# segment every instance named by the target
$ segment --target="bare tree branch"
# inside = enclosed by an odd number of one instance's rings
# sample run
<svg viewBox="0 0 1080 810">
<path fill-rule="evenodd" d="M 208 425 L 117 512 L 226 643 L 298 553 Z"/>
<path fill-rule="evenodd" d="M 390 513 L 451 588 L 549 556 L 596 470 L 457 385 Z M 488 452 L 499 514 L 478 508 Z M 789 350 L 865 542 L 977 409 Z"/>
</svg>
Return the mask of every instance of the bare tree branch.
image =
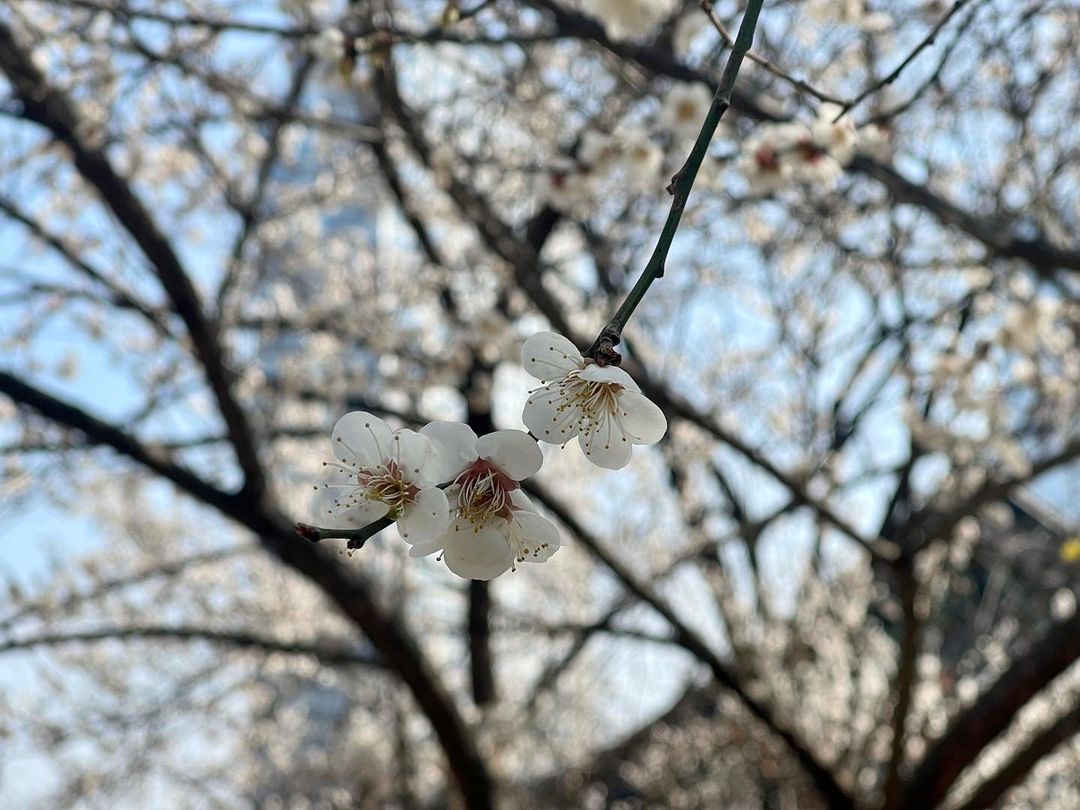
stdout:
<svg viewBox="0 0 1080 810">
<path fill-rule="evenodd" d="M 749 694 L 744 688 L 735 674 L 717 655 L 699 635 L 683 622 L 667 604 L 661 600 L 624 565 L 603 549 L 598 539 L 590 532 L 560 503 L 545 490 L 534 484 L 526 484 L 524 488 L 558 518 L 579 540 L 584 547 L 613 574 L 628 591 L 649 606 L 667 621 L 674 631 L 674 642 L 707 666 L 718 684 L 733 693 L 752 715 L 785 743 L 817 788 L 823 799 L 830 808 L 850 808 L 854 806 L 853 801 L 831 772 L 775 714 L 773 710 Z"/>
<path fill-rule="evenodd" d="M 167 455 L 140 444 L 135 438 L 77 408 L 39 390 L 0 370 L 0 393 L 65 427 L 83 432 L 91 444 L 105 445 L 176 484 L 183 491 L 243 525 L 259 537 L 264 547 L 287 565 L 317 585 L 342 612 L 359 627 L 407 685 L 436 732 L 467 805 L 472 808 L 489 808 L 493 800 L 492 778 L 458 710 L 409 632 L 376 603 L 366 581 L 312 544 L 301 541 L 294 535 L 292 522 L 276 510 L 241 494 L 226 494 L 170 460 Z"/>
<path fill-rule="evenodd" d="M 966 801 L 959 805 L 958 810 L 981 810 L 995 806 L 1009 790 L 1023 781 L 1038 762 L 1061 745 L 1080 733 L 1080 710 L 1074 707 L 1024 745 L 989 779 L 981 785 Z"/>
<path fill-rule="evenodd" d="M 1080 612 L 1071 618 L 1054 626 L 1046 635 L 1017 657 L 1012 665 L 974 704 L 955 719 L 943 736 L 931 747 L 907 783 L 901 806 L 913 810 L 935 807 L 943 801 L 958 777 L 990 742 L 1006 729 L 1018 712 L 1028 701 L 1080 658 Z"/>
<path fill-rule="evenodd" d="M 116 626 L 87 631 L 59 632 L 12 639 L 0 643 L 0 654 L 44 647 L 114 640 L 140 639 L 151 640 L 200 641 L 233 648 L 248 649 L 269 653 L 280 653 L 312 657 L 327 665 L 349 664 L 381 669 L 385 666 L 383 660 L 368 652 L 351 650 L 344 647 L 320 643 L 315 644 L 285 641 L 243 631 L 224 631 L 207 628 L 163 626 Z"/>
<path fill-rule="evenodd" d="M 98 191 L 103 201 L 139 246 L 153 267 L 175 310 L 185 324 L 220 411 L 245 478 L 245 488 L 249 498 L 262 498 L 265 488 L 265 477 L 259 461 L 256 442 L 247 418 L 233 394 L 232 380 L 215 327 L 205 314 L 199 295 L 175 251 L 127 182 L 115 169 L 104 151 L 91 143 L 85 122 L 80 121 L 75 106 L 65 94 L 50 86 L 24 46 L 20 43 L 7 25 L 0 23 L 0 69 L 8 76 L 16 95 L 23 104 L 24 116 L 46 128 L 52 136 L 70 149 L 75 167 L 87 182 Z"/>
</svg>

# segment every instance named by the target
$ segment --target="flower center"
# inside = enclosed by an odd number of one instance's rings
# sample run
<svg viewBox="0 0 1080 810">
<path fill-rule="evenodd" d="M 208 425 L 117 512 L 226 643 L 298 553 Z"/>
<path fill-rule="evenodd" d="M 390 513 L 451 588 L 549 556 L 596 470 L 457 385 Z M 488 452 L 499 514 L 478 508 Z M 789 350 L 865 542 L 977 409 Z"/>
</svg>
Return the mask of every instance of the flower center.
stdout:
<svg viewBox="0 0 1080 810">
<path fill-rule="evenodd" d="M 795 151 L 799 157 L 809 163 L 815 164 L 821 160 L 825 155 L 825 151 L 811 141 L 803 140 L 796 145 Z"/>
<path fill-rule="evenodd" d="M 560 409 L 578 409 L 587 423 L 595 423 L 601 416 L 617 414 L 618 406 L 617 396 L 623 387 L 617 383 L 592 381 L 581 379 L 578 371 L 572 371 L 559 386 L 565 402 Z"/>
<path fill-rule="evenodd" d="M 764 172 L 778 172 L 780 167 L 779 156 L 775 150 L 767 146 L 763 146 L 756 151 L 754 156 L 760 170 Z"/>
<path fill-rule="evenodd" d="M 676 107 L 676 118 L 680 121 L 695 121 L 697 117 L 697 105 L 691 101 L 682 101 Z"/>
<path fill-rule="evenodd" d="M 369 500 L 380 501 L 388 505 L 392 517 L 400 516 L 404 503 L 414 501 L 420 489 L 404 479 L 403 471 L 393 459 L 375 467 L 360 469 L 357 474 L 358 481 L 364 489 L 364 497 Z"/>
<path fill-rule="evenodd" d="M 510 520 L 512 506 L 510 492 L 518 488 L 519 484 L 485 459 L 478 459 L 455 479 L 452 485 L 458 488 L 458 514 L 478 527 L 495 516 Z"/>
</svg>

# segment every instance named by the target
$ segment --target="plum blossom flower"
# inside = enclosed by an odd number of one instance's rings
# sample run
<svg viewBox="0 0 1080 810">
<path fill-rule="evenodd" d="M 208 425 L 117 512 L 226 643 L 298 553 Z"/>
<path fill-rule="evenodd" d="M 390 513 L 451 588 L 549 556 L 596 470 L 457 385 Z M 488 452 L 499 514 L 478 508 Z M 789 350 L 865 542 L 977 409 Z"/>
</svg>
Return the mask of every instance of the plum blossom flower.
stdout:
<svg viewBox="0 0 1080 810">
<path fill-rule="evenodd" d="M 323 29 L 315 36 L 308 41 L 308 48 L 312 54 L 329 64 L 335 65 L 346 56 L 345 39 L 344 34 L 340 28 L 333 26 Z"/>
<path fill-rule="evenodd" d="M 660 127 L 672 132 L 676 138 L 694 138 L 701 128 L 712 102 L 713 95 L 705 85 L 680 83 L 673 86 L 664 99 L 663 104 L 657 118 L 657 122 Z"/>
<path fill-rule="evenodd" d="M 417 542 L 410 551 L 410 556 L 423 557 L 440 550 L 449 569 L 463 578 L 490 580 L 524 562 L 545 562 L 561 545 L 558 529 L 550 521 L 538 514 L 532 502 L 520 491 L 520 481 L 536 473 L 542 464 L 542 454 L 537 443 L 521 430 L 499 430 L 479 438 L 466 424 L 448 422 L 431 422 L 420 433 L 432 442 L 440 458 L 439 479 L 450 482 L 445 491 L 450 503 L 452 520 L 441 534 L 424 542 Z"/>
<path fill-rule="evenodd" d="M 621 161 L 619 166 L 628 184 L 635 189 L 647 189 L 656 182 L 662 168 L 664 153 L 658 146 L 651 141 L 644 130 L 632 129 L 624 133 L 620 140 L 621 154 Z"/>
<path fill-rule="evenodd" d="M 821 105 L 816 119 L 811 126 L 811 133 L 814 144 L 831 157 L 842 166 L 848 165 L 854 156 L 858 139 L 856 128 L 850 115 L 845 115 L 838 120 L 834 120 L 844 109 L 839 105 L 827 102 Z"/>
<path fill-rule="evenodd" d="M 858 129 L 857 133 L 858 137 L 858 151 L 882 162 L 889 162 L 892 158 L 892 147 L 890 141 L 889 131 L 878 124 L 870 123 Z"/>
<path fill-rule="evenodd" d="M 766 193 L 782 189 L 790 183 L 794 171 L 788 155 L 803 136 L 801 128 L 793 124 L 779 124 L 771 126 L 763 126 L 746 140 L 738 162 L 740 171 L 755 192 Z"/>
<path fill-rule="evenodd" d="M 584 11 L 601 22 L 608 37 L 617 41 L 642 38 L 656 27 L 676 10 L 677 3 L 673 0 L 585 0 L 582 4 Z"/>
<path fill-rule="evenodd" d="M 620 146 L 617 140 L 610 134 L 591 129 L 584 132 L 578 152 L 578 159 L 582 166 L 594 171 L 603 172 L 610 170 L 618 158 L 620 151 Z"/>
<path fill-rule="evenodd" d="M 703 22 L 703 18 L 699 10 L 693 10 L 680 16 L 675 25 L 672 37 L 673 48 L 680 60 L 686 61 L 690 55 L 699 36 L 706 30 L 706 26 Z"/>
<path fill-rule="evenodd" d="M 854 130 L 849 134 L 846 128 L 833 127 L 829 122 L 819 119 L 814 126 L 818 130 L 800 123 L 766 124 L 746 140 L 738 164 L 740 169 L 755 192 L 768 193 L 782 189 L 793 181 L 808 184 L 826 190 L 833 190 L 843 174 L 842 158 L 849 161 L 854 152 Z"/>
<path fill-rule="evenodd" d="M 361 527 L 385 517 L 396 521 L 402 538 L 410 543 L 423 542 L 439 536 L 450 522 L 447 496 L 436 485 L 443 465 L 428 437 L 407 429 L 392 430 L 383 420 L 367 412 L 358 411 L 345 414 L 335 425 L 332 435 L 334 461 L 324 465 L 336 469 L 343 479 L 323 485 L 329 501 L 323 508 L 324 523 L 338 527 Z"/>
<path fill-rule="evenodd" d="M 555 333 L 541 332 L 529 338 L 522 348 L 522 363 L 527 372 L 542 381 L 550 381 L 533 392 L 527 401 L 523 413 L 523 421 L 537 438 L 546 442 L 563 444 L 576 436 L 587 459 L 599 466 L 609 469 L 620 469 L 629 463 L 633 445 L 649 445 L 658 442 L 666 432 L 667 422 L 662 411 L 642 394 L 630 376 L 619 367 L 601 366 L 586 360 L 569 340 Z"/>
<path fill-rule="evenodd" d="M 586 208 L 591 204 L 595 191 L 595 174 L 585 168 L 569 163 L 558 162 L 552 170 L 540 177 L 539 194 L 543 201 L 556 210 L 566 213 L 573 214 L 576 209 Z"/>
</svg>

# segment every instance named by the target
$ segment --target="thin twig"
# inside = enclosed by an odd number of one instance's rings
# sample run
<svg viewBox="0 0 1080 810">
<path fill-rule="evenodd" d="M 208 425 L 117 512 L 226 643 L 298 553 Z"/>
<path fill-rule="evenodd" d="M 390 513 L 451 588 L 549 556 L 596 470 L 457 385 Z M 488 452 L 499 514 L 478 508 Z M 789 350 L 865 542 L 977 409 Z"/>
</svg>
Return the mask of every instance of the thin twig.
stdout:
<svg viewBox="0 0 1080 810">
<path fill-rule="evenodd" d="M 601 364 L 618 365 L 622 357 L 613 349 L 621 340 L 622 330 L 654 281 L 663 276 L 667 256 L 698 172 L 707 154 L 709 145 L 724 113 L 730 108 L 733 89 L 743 59 L 750 48 L 763 0 L 750 0 L 711 105 L 690 154 L 682 168 L 676 173 L 667 189 L 673 198 L 670 210 L 655 248 L 640 277 L 622 304 L 585 354 Z"/>
<path fill-rule="evenodd" d="M 746 58 L 758 65 L 774 76 L 789 84 L 798 91 L 803 92 L 816 98 L 821 101 L 841 105 L 846 103 L 844 99 L 831 95 L 812 86 L 804 80 L 796 78 L 785 72 L 770 60 L 751 49 L 746 54 Z M 734 47 L 736 41 L 715 12 L 711 0 L 699 0 L 699 4 L 720 36 L 728 47 Z"/>
<path fill-rule="evenodd" d="M 893 71 L 881 79 L 872 83 L 851 101 L 847 102 L 836 116 L 834 122 L 840 119 L 867 98 L 896 81 L 905 69 L 918 57 L 921 52 L 934 43 L 938 34 L 951 20 L 971 0 L 956 0 L 951 8 L 937 23 L 924 38 Z"/>
</svg>

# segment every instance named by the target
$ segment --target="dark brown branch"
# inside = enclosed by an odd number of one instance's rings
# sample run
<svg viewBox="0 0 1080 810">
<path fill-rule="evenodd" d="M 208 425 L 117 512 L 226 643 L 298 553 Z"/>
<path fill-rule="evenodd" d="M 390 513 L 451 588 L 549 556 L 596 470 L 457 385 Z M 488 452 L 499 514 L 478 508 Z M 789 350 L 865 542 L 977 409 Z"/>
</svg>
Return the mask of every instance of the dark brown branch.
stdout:
<svg viewBox="0 0 1080 810">
<path fill-rule="evenodd" d="M 468 639 L 471 683 L 474 702 L 480 707 L 493 703 L 497 696 L 493 653 L 491 643 L 491 618 L 493 603 L 489 582 L 473 580 L 469 584 L 469 600 L 466 633 Z M 492 367 L 476 358 L 469 369 L 462 390 L 466 398 L 468 425 L 479 437 L 495 431 L 491 410 Z"/>
<path fill-rule="evenodd" d="M 22 103 L 24 117 L 41 125 L 70 150 L 76 168 L 89 185 L 96 189 L 117 220 L 138 245 L 154 269 L 176 312 L 185 323 L 197 357 L 201 363 L 227 429 L 239 464 L 244 474 L 246 491 L 253 500 L 263 496 L 265 481 L 254 438 L 245 414 L 233 395 L 231 375 L 226 368 L 224 355 L 215 327 L 207 318 L 197 291 L 172 246 L 127 182 L 115 169 L 103 149 L 92 142 L 85 123 L 78 116 L 75 105 L 65 94 L 51 87 L 33 61 L 29 52 L 6 25 L 0 23 L 0 68 L 8 77 L 15 95 Z"/>
<path fill-rule="evenodd" d="M 746 53 L 746 58 L 758 65 L 778 79 L 792 86 L 796 91 L 808 94 L 824 102 L 829 102 L 840 105 L 845 103 L 844 99 L 833 96 L 814 87 L 804 80 L 796 78 L 785 72 L 773 62 L 751 49 Z M 715 11 L 711 0 L 699 0 L 699 4 L 713 26 L 729 48 L 735 46 L 735 39 L 727 29 Z"/>
<path fill-rule="evenodd" d="M 26 406 L 52 421 L 66 428 L 76 430 L 84 434 L 88 444 L 107 446 L 175 484 L 179 488 L 199 500 L 227 514 L 232 514 L 236 507 L 236 497 L 216 488 L 189 470 L 175 463 L 167 451 L 143 443 L 116 427 L 100 420 L 83 410 L 56 398 L 25 382 L 0 368 L 0 392 L 17 404 Z"/>
<path fill-rule="evenodd" d="M 247 245 L 257 225 L 261 220 L 261 213 L 272 172 L 279 160 L 285 125 L 294 119 L 290 113 L 270 119 L 266 153 L 262 158 L 256 172 L 255 187 L 246 200 L 235 200 L 233 206 L 241 219 L 240 228 L 232 246 L 229 263 L 217 295 L 217 309 L 220 317 L 225 310 L 229 293 L 238 281 L 241 265 Z M 296 107 L 314 64 L 313 58 L 305 55 L 295 70 L 287 93 L 281 105 L 281 110 L 290 111 Z M 232 195 L 226 194 L 227 199 Z"/>
<path fill-rule="evenodd" d="M 921 761 L 907 785 L 902 806 L 911 810 L 925 810 L 941 803 L 960 774 L 974 761 L 987 745 L 1007 728 L 1019 710 L 1033 697 L 1080 658 L 1080 612 L 1067 621 L 1057 624 L 1028 650 L 1019 654 L 1012 665 L 973 705 L 957 718 Z"/>
<path fill-rule="evenodd" d="M 0 619 L 0 631 L 6 630 L 24 618 L 49 610 L 56 613 L 69 614 L 79 605 L 131 586 L 138 585 L 159 577 L 176 577 L 188 568 L 214 562 L 249 551 L 248 547 L 230 547 L 167 562 L 145 570 L 100 582 L 91 590 L 72 594 L 59 599 L 48 598 L 33 602 L 21 604 L 16 611 Z"/>
<path fill-rule="evenodd" d="M 860 154 L 848 168 L 882 182 L 895 202 L 910 202 L 928 211 L 944 223 L 958 228 L 987 247 L 995 258 L 1016 258 L 1026 261 L 1042 277 L 1051 277 L 1057 268 L 1080 272 L 1080 250 L 1058 248 L 1041 238 L 1025 238 L 1014 235 L 1009 227 L 963 210 L 920 184 L 907 180 L 890 167 Z M 611 41 L 599 23 L 563 7 L 553 0 L 532 0 L 530 4 L 551 14 L 560 32 L 569 37 L 593 42 L 622 59 L 634 62 L 650 73 L 689 82 L 703 83 L 715 91 L 717 83 L 711 75 L 683 64 L 670 52 L 656 46 Z M 741 114 L 758 121 L 784 121 L 785 117 L 769 109 L 754 96 L 736 88 L 732 98 L 733 108 Z"/>
<path fill-rule="evenodd" d="M 57 252 L 74 269 L 93 283 L 107 290 L 111 297 L 111 303 L 118 307 L 134 311 L 143 316 L 159 334 L 170 338 L 170 332 L 160 313 L 149 305 L 141 301 L 93 267 L 59 236 L 53 233 L 42 224 L 25 213 L 11 200 L 0 196 L 0 212 L 20 223 L 36 238 Z"/>
<path fill-rule="evenodd" d="M 782 470 L 756 449 L 738 436 L 725 428 L 709 415 L 700 412 L 689 403 L 648 376 L 644 369 L 633 363 L 624 362 L 623 366 L 638 383 L 643 393 L 663 409 L 666 415 L 678 417 L 700 428 L 741 455 L 756 466 L 767 472 L 790 491 L 797 505 L 804 504 L 814 510 L 819 516 L 876 556 L 888 560 L 895 559 L 898 555 L 896 544 L 883 538 L 866 539 L 847 521 L 834 512 L 826 503 L 811 496 L 802 482 L 792 475 Z"/>
<path fill-rule="evenodd" d="M 528 241 L 518 239 L 508 226 L 499 218 L 483 198 L 451 174 L 444 189 L 454 202 L 464 219 L 473 225 L 489 248 L 509 264 L 516 282 L 557 331 L 567 335 L 573 334 L 560 306 L 542 284 L 540 255 Z M 388 57 L 386 67 L 378 71 L 376 82 L 382 104 L 391 117 L 401 128 L 410 147 L 430 172 L 433 165 L 430 145 L 422 133 L 421 126 L 414 112 L 410 110 L 400 95 L 392 60 Z"/>
<path fill-rule="evenodd" d="M 550 14 L 561 34 L 567 37 L 593 42 L 621 59 L 636 63 L 650 72 L 683 81 L 706 83 L 714 93 L 718 83 L 709 73 L 695 69 L 679 61 L 670 51 L 655 45 L 610 40 L 601 24 L 593 19 L 569 9 L 554 0 L 530 0 L 529 4 Z M 759 105 L 756 99 L 736 87 L 732 94 L 732 107 L 740 113 L 757 120 L 778 121 L 782 118 Z"/>
<path fill-rule="evenodd" d="M 891 722 L 892 740 L 885 782 L 885 808 L 890 809 L 898 806 L 903 796 L 901 777 L 906 741 L 906 725 L 910 709 L 916 677 L 916 667 L 919 649 L 921 625 L 917 611 L 917 582 L 912 558 L 906 557 L 897 564 L 903 614 L 903 635 L 901 640 L 897 673 L 892 691 L 895 696 Z"/>
<path fill-rule="evenodd" d="M 263 547 L 322 590 L 336 607 L 365 633 L 393 671 L 397 672 L 430 722 L 445 753 L 466 805 L 471 808 L 491 808 L 494 789 L 490 774 L 460 713 L 411 635 L 376 603 L 364 577 L 338 563 L 334 556 L 296 538 L 290 520 L 263 501 L 222 492 L 184 468 L 173 463 L 166 454 L 145 446 L 133 437 L 74 406 L 29 385 L 9 373 L 0 371 L 0 391 L 18 404 L 28 407 L 59 425 L 84 433 L 89 444 L 106 446 L 173 482 L 178 488 L 243 525 L 259 537 Z"/>
<path fill-rule="evenodd" d="M 990 481 L 958 505 L 944 510 L 930 506 L 912 514 L 895 536 L 904 544 L 905 551 L 918 552 L 935 540 L 946 538 L 963 518 L 974 513 L 982 505 L 1004 499 L 1014 490 L 1042 474 L 1080 459 L 1080 439 L 1076 439 L 1059 451 L 1033 464 L 1026 475 L 999 481 Z"/>
<path fill-rule="evenodd" d="M 1024 238 L 1015 235 L 1010 227 L 989 217 L 982 217 L 965 211 L 924 186 L 906 179 L 894 169 L 862 155 L 858 155 L 851 163 L 850 168 L 877 180 L 887 188 L 894 202 L 914 204 L 932 214 L 945 225 L 954 227 L 970 236 L 988 248 L 993 257 L 1001 259 L 1019 259 L 1028 263 L 1037 274 L 1045 278 L 1052 278 L 1056 269 L 1080 271 L 1080 250 L 1057 248 L 1041 237 Z"/>
<path fill-rule="evenodd" d="M 355 664 L 381 669 L 386 666 L 381 659 L 369 652 L 351 650 L 341 645 L 311 644 L 279 640 L 243 631 L 221 631 L 208 628 L 161 626 L 119 626 L 96 630 L 52 633 L 0 642 L 0 654 L 46 646 L 130 639 L 191 641 L 204 641 L 214 644 L 243 649 L 251 649 L 269 653 L 310 656 L 327 665 Z"/>
<path fill-rule="evenodd" d="M 829 808 L 853 808 L 853 801 L 831 772 L 798 737 L 781 722 L 772 709 L 749 694 L 734 673 L 696 632 L 684 623 L 669 605 L 657 596 L 617 559 L 606 551 L 595 536 L 590 532 L 555 498 L 535 484 L 525 484 L 524 488 L 570 530 L 586 550 L 610 571 L 628 591 L 659 614 L 673 629 L 673 641 L 708 667 L 718 685 L 733 693 L 752 715 L 784 742 L 816 787 Z"/>
<path fill-rule="evenodd" d="M 495 701 L 496 693 L 491 645 L 491 596 L 488 582 L 472 580 L 469 584 L 468 631 L 470 662 L 470 671 L 473 699 L 477 706 L 489 705 Z"/>
<path fill-rule="evenodd" d="M 981 785 L 969 799 L 959 806 L 958 810 L 982 810 L 994 806 L 1010 789 L 1023 781 L 1034 766 L 1043 758 L 1051 753 L 1060 745 L 1080 733 L 1080 709 L 1073 708 L 1051 725 L 1040 732 L 1022 748 L 992 777 Z"/>
<path fill-rule="evenodd" d="M 837 116 L 837 120 L 870 96 L 880 91 L 897 80 L 903 72 L 920 54 L 925 49 L 935 43 L 937 35 L 962 8 L 967 4 L 970 0 L 955 0 L 952 7 L 944 14 L 928 33 L 897 66 L 894 70 L 879 80 L 873 82 L 851 101 L 844 104 L 844 108 Z"/>
</svg>

